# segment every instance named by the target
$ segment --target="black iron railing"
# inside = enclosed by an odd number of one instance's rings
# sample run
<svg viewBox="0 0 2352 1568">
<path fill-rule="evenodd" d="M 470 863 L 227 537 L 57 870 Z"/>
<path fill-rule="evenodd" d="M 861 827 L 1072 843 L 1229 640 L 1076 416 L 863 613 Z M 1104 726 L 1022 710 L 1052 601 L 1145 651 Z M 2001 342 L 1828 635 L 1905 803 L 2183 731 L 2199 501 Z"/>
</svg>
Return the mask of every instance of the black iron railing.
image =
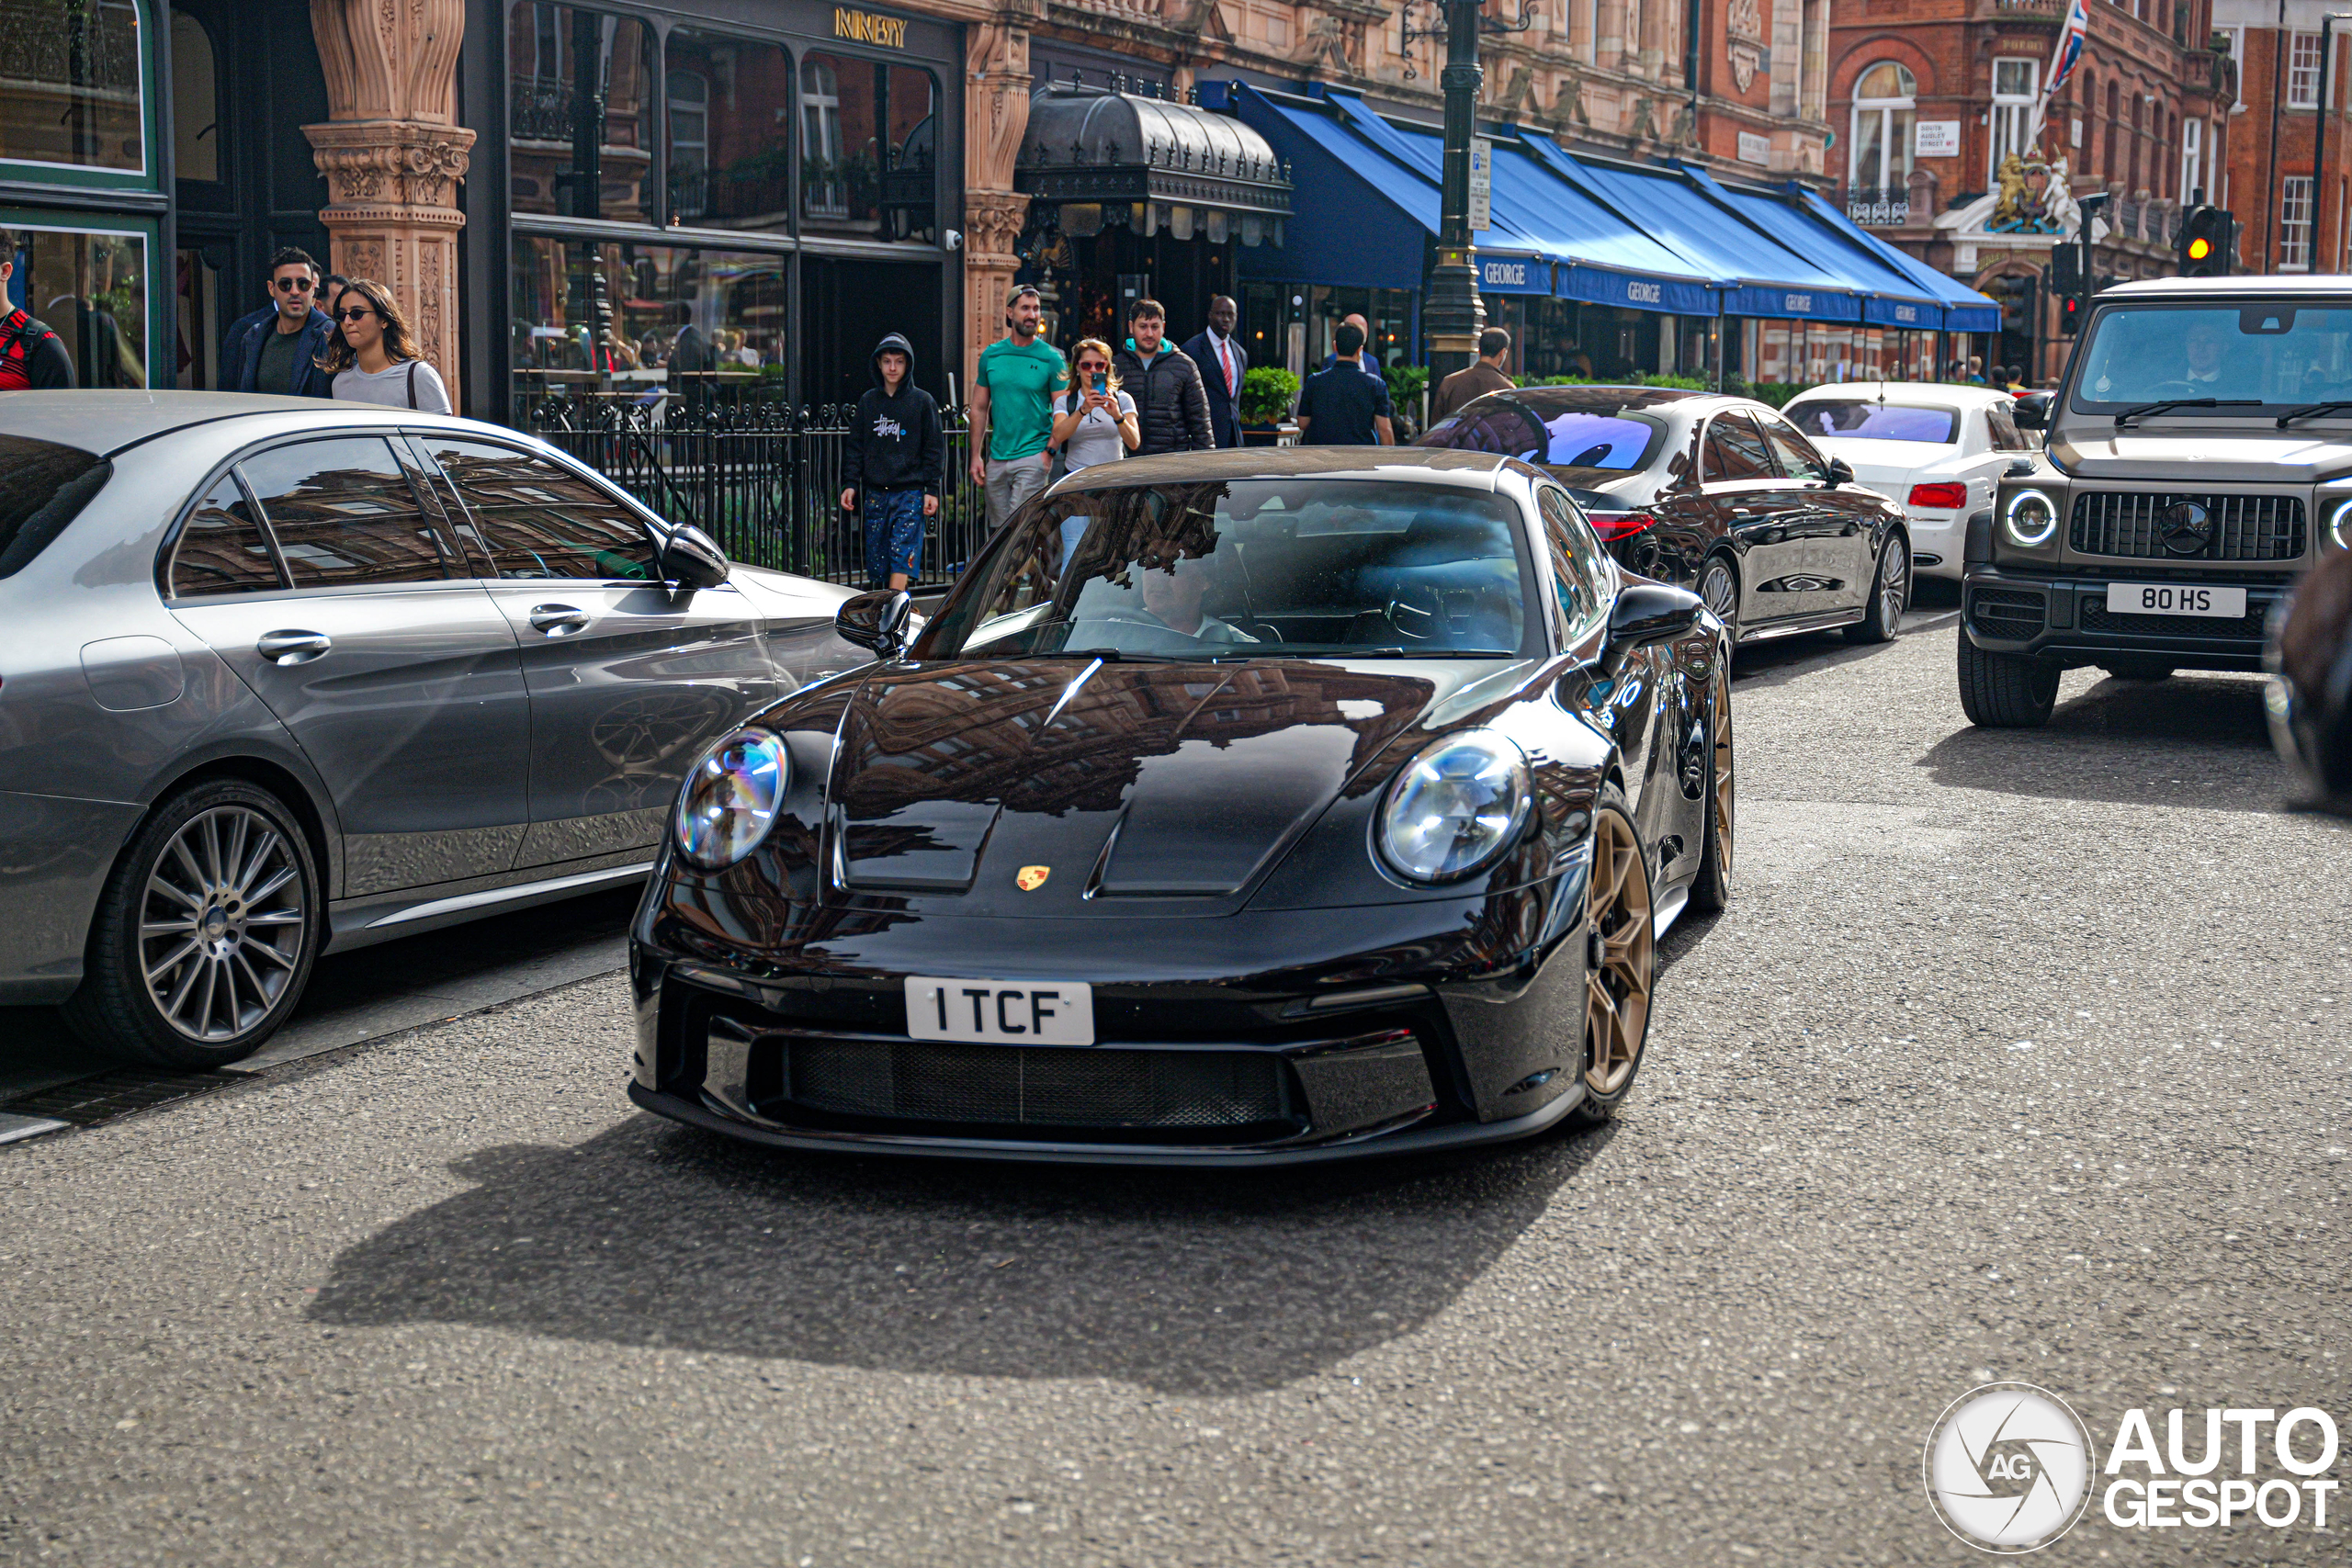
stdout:
<svg viewBox="0 0 2352 1568">
<path fill-rule="evenodd" d="M 605 474 L 666 518 L 700 526 L 735 560 L 858 587 L 866 584 L 862 519 L 841 507 L 842 446 L 850 409 L 834 405 L 810 408 L 763 400 L 700 403 L 674 396 L 649 404 L 628 395 L 588 395 L 542 400 L 526 411 L 522 426 Z M 946 481 L 938 514 L 927 522 L 918 589 L 950 583 L 987 539 L 984 493 L 968 477 L 970 441 L 963 410 L 947 412 Z"/>
<path fill-rule="evenodd" d="M 1875 187 L 1855 186 L 1846 191 L 1846 207 L 1849 217 L 1854 223 L 1867 225 L 1904 225 L 1909 222 L 1909 202 L 1907 186 Z"/>
</svg>

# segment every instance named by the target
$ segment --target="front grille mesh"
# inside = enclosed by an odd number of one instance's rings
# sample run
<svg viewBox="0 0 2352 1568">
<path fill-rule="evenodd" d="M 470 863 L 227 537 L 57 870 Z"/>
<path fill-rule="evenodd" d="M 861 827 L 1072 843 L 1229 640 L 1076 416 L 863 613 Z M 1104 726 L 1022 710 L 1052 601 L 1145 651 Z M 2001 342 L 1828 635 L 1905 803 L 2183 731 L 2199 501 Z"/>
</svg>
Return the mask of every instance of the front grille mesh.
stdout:
<svg viewBox="0 0 2352 1568">
<path fill-rule="evenodd" d="M 2084 554 L 2145 558 L 2230 560 L 2293 560 L 2301 558 L 2305 548 L 2305 507 L 2300 496 L 2107 491 L 2086 491 L 2075 497 L 2070 539 L 2073 550 Z M 2205 507 L 2212 523 L 2211 536 L 2201 550 L 2186 556 L 2170 551 L 2163 541 L 2158 515 L 2166 508 L 2184 500 Z"/>
<path fill-rule="evenodd" d="M 2244 617 L 2230 619 L 2199 616 L 2117 614 L 2109 611 L 2103 599 L 2086 595 L 2078 600 L 2079 625 L 2086 631 L 2120 634 L 2134 634 L 2146 637 L 2259 639 L 2265 636 L 2265 609 L 2254 608 Z"/>
<path fill-rule="evenodd" d="M 1050 1126 L 1205 1128 L 1242 1126 L 1290 1119 L 1285 1070 L 1278 1056 L 1260 1052 L 1150 1051 L 819 1038 L 792 1040 L 786 1050 L 784 1095 L 796 1104 L 833 1113 L 947 1122 Z"/>
<path fill-rule="evenodd" d="M 1969 616 L 1972 626 L 1984 636 L 2008 640 L 2026 640 L 2041 633 L 2046 617 L 2046 598 L 2042 592 L 2000 588 L 1977 588 L 1970 595 Z"/>
</svg>

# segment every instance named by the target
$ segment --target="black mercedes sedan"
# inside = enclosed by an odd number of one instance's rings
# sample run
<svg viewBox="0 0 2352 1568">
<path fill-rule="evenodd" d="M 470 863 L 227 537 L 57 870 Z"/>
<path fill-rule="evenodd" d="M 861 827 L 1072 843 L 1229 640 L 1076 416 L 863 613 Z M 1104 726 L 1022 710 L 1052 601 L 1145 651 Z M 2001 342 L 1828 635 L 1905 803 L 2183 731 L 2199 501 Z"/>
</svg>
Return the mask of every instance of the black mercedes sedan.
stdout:
<svg viewBox="0 0 2352 1568">
<path fill-rule="evenodd" d="M 1479 453 L 1323 447 L 1191 454 L 1089 468 L 1030 503 L 1000 532 L 909 646 L 906 596 L 871 593 L 844 604 L 838 628 L 879 657 L 757 713 L 694 765 L 631 935 L 638 1033 L 631 1098 L 662 1115 L 755 1141 L 793 1146 L 1114 1163 L 1272 1164 L 1504 1140 L 1614 1111 L 1632 1089 L 1647 1041 L 1656 939 L 1686 906 L 1720 907 L 1733 870 L 1735 779 L 1725 629 L 1691 592 L 1637 578 L 1610 558 L 1564 487 L 1527 464 Z"/>
<path fill-rule="evenodd" d="M 1486 393 L 1417 439 L 1419 446 L 1503 454 L 1537 465 L 1573 491 L 1614 557 L 1636 572 L 1695 589 L 1739 643 L 1839 626 L 1856 642 L 1883 642 L 1895 636 L 1909 603 L 1912 566 L 1904 511 L 1893 500 L 1856 484 L 1849 464 L 1822 455 L 1798 429 L 1766 404 L 1749 399 L 1643 386 L 1560 386 Z"/>
</svg>

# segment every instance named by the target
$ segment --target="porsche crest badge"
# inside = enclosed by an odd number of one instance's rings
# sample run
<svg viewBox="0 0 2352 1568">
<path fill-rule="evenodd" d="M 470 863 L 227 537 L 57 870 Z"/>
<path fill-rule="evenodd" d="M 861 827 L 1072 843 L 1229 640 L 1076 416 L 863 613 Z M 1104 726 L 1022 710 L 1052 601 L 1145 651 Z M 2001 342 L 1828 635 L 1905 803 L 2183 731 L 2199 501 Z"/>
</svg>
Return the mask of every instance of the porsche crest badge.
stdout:
<svg viewBox="0 0 2352 1568">
<path fill-rule="evenodd" d="M 1016 876 L 1016 886 L 1023 892 L 1034 892 L 1046 884 L 1050 874 L 1050 867 L 1046 865 L 1029 865 L 1021 868 Z"/>
</svg>

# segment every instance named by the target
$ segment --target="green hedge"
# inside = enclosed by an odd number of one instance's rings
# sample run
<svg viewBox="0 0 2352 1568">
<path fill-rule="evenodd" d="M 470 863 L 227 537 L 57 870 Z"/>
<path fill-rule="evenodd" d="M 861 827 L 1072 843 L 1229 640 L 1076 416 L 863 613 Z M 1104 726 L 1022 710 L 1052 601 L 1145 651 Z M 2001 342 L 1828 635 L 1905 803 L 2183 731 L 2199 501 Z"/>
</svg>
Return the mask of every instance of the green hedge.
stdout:
<svg viewBox="0 0 2352 1568">
<path fill-rule="evenodd" d="M 1244 425 L 1272 425 L 1287 417 L 1300 389 L 1300 378 L 1283 368 L 1275 367 L 1253 367 L 1245 372 L 1238 412 Z"/>
</svg>

